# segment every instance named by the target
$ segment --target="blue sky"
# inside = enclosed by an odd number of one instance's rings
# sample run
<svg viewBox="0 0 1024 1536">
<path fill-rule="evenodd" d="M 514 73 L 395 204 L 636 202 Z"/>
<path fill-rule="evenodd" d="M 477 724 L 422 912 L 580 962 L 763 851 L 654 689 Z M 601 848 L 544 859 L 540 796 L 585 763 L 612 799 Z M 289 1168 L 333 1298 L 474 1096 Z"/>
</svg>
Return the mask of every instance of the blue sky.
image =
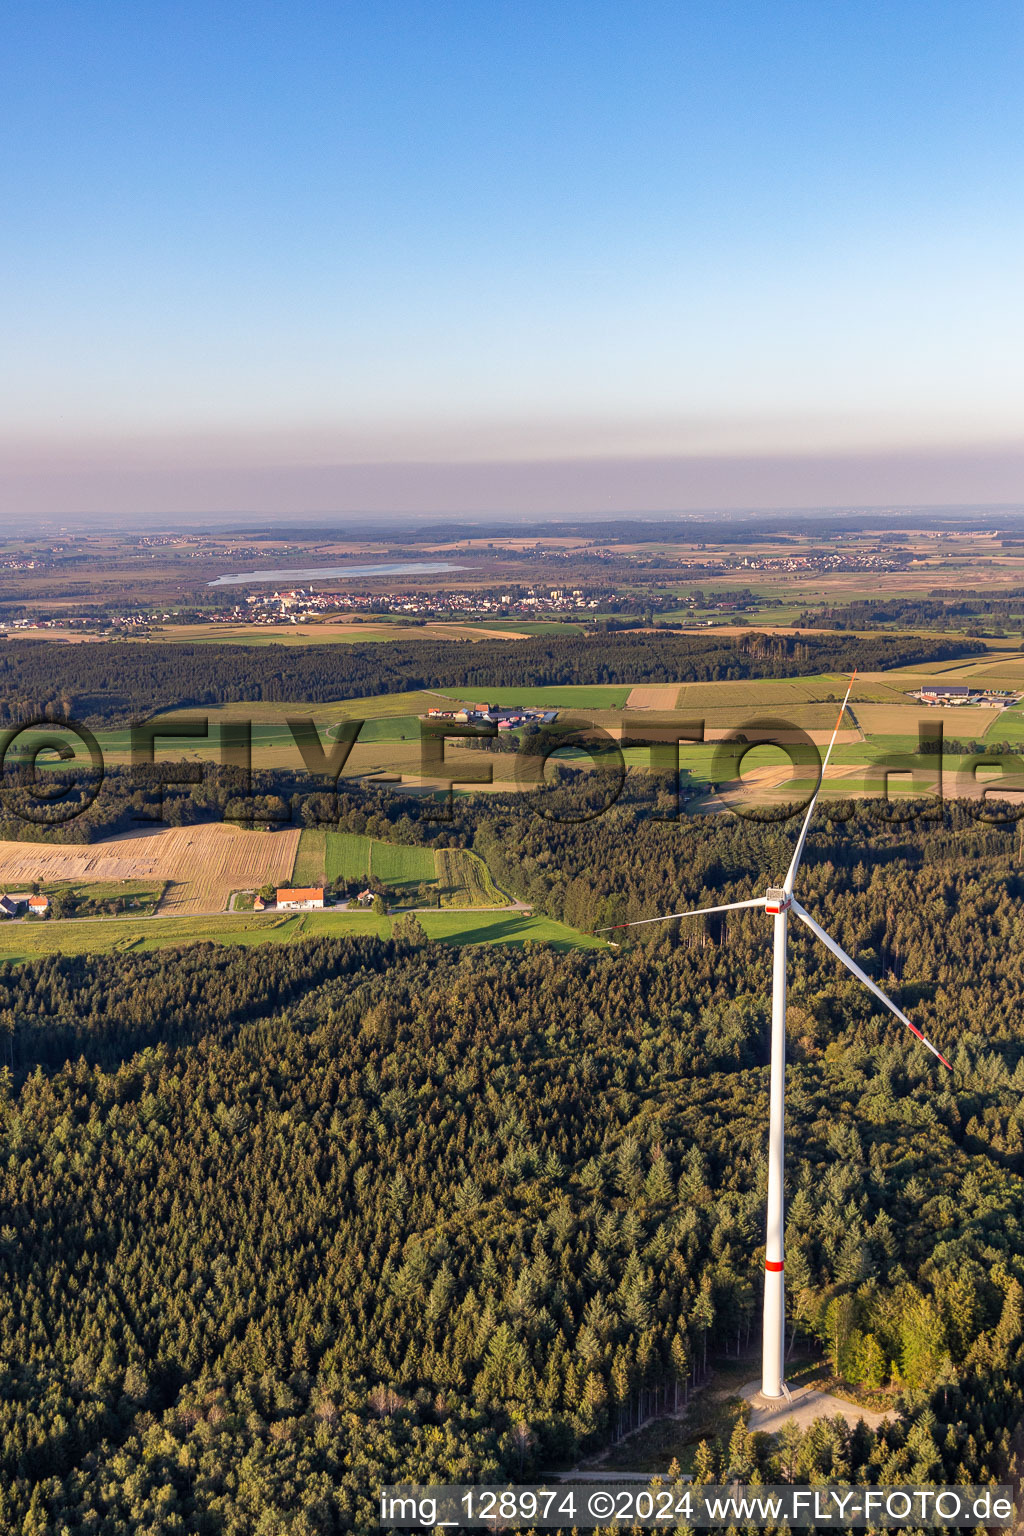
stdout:
<svg viewBox="0 0 1024 1536">
<path fill-rule="evenodd" d="M 829 462 L 833 503 L 893 499 L 1015 499 L 1024 402 L 1024 10 L 1015 3 L 680 0 L 313 3 L 11 3 L 0 21 L 0 276 L 6 301 L 0 393 L 0 508 L 186 510 L 343 508 L 417 501 L 416 465 L 429 464 L 423 506 L 456 508 L 471 465 L 471 506 L 575 511 L 600 498 L 604 463 L 637 464 L 637 506 L 757 502 L 767 463 Z M 687 484 L 687 465 L 719 463 L 728 471 L 716 493 L 714 475 Z M 522 466 L 562 466 L 532 491 Z M 952 451 L 969 465 L 961 479 L 936 471 Z M 894 456 L 910 473 L 878 479 Z"/>
</svg>

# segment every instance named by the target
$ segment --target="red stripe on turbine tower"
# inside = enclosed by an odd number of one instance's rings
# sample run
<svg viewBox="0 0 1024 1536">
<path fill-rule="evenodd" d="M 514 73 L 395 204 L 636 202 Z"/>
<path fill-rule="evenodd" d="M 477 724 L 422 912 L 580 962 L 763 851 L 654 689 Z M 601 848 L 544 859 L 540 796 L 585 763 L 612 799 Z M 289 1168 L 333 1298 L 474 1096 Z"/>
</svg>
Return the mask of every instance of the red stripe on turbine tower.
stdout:
<svg viewBox="0 0 1024 1536">
<path fill-rule="evenodd" d="M 782 1262 L 770 1261 L 766 1261 L 765 1266 L 765 1270 L 772 1272 L 782 1272 L 784 1269 L 784 1265 Z"/>
</svg>

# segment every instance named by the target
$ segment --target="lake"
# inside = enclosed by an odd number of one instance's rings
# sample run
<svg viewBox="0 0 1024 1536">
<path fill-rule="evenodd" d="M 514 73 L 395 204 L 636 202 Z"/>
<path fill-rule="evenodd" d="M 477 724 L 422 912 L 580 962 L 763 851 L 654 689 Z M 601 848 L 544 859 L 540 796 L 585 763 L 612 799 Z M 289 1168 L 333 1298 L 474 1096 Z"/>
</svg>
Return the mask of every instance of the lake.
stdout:
<svg viewBox="0 0 1024 1536">
<path fill-rule="evenodd" d="M 463 570 L 465 566 L 445 561 L 422 562 L 396 562 L 373 565 L 353 565 L 291 569 L 276 569 L 237 574 L 233 573 L 224 574 L 207 584 L 211 587 L 271 582 L 276 584 L 303 585 L 308 581 L 341 577 L 360 577 L 398 575 L 424 575 Z"/>
</svg>

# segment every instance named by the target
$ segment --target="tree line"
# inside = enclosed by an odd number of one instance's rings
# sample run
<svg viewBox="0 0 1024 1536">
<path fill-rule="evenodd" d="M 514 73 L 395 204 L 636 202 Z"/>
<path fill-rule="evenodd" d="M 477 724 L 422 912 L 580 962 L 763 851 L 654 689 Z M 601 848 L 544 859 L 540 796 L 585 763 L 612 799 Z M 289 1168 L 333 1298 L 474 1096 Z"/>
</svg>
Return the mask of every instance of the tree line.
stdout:
<svg viewBox="0 0 1024 1536">
<path fill-rule="evenodd" d="M 1024 620 L 1024 590 L 1018 588 L 998 593 L 935 589 L 928 597 L 899 596 L 871 599 L 860 599 L 842 604 L 831 604 L 802 612 L 794 622 L 800 626 L 808 625 L 838 630 L 859 629 L 884 624 L 929 629 L 946 630 L 972 621 L 993 620 L 999 623 L 1020 626 Z"/>
<path fill-rule="evenodd" d="M 872 636 L 790 635 L 640 634 L 625 632 L 501 641 L 385 642 L 295 647 L 272 644 L 264 647 L 114 642 L 64 647 L 46 642 L 8 641 L 0 653 L 0 725 L 9 726 L 39 715 L 61 716 L 92 726 L 121 726 L 163 710 L 238 702 L 322 702 L 422 689 L 447 689 L 484 696 L 492 688 L 608 684 L 612 685 L 780 677 L 820 672 L 882 669 L 968 655 L 983 649 L 978 642 L 880 634 Z"/>
</svg>

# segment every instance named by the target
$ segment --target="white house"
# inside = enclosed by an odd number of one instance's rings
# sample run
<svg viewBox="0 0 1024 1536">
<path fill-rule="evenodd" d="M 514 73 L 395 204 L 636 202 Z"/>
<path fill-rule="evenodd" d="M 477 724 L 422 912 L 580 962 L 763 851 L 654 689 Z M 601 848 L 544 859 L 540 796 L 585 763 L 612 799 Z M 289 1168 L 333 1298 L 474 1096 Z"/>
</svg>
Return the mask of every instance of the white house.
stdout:
<svg viewBox="0 0 1024 1536">
<path fill-rule="evenodd" d="M 312 910 L 325 908 L 325 888 L 311 888 L 279 888 L 276 892 L 276 905 L 279 910 Z"/>
</svg>

